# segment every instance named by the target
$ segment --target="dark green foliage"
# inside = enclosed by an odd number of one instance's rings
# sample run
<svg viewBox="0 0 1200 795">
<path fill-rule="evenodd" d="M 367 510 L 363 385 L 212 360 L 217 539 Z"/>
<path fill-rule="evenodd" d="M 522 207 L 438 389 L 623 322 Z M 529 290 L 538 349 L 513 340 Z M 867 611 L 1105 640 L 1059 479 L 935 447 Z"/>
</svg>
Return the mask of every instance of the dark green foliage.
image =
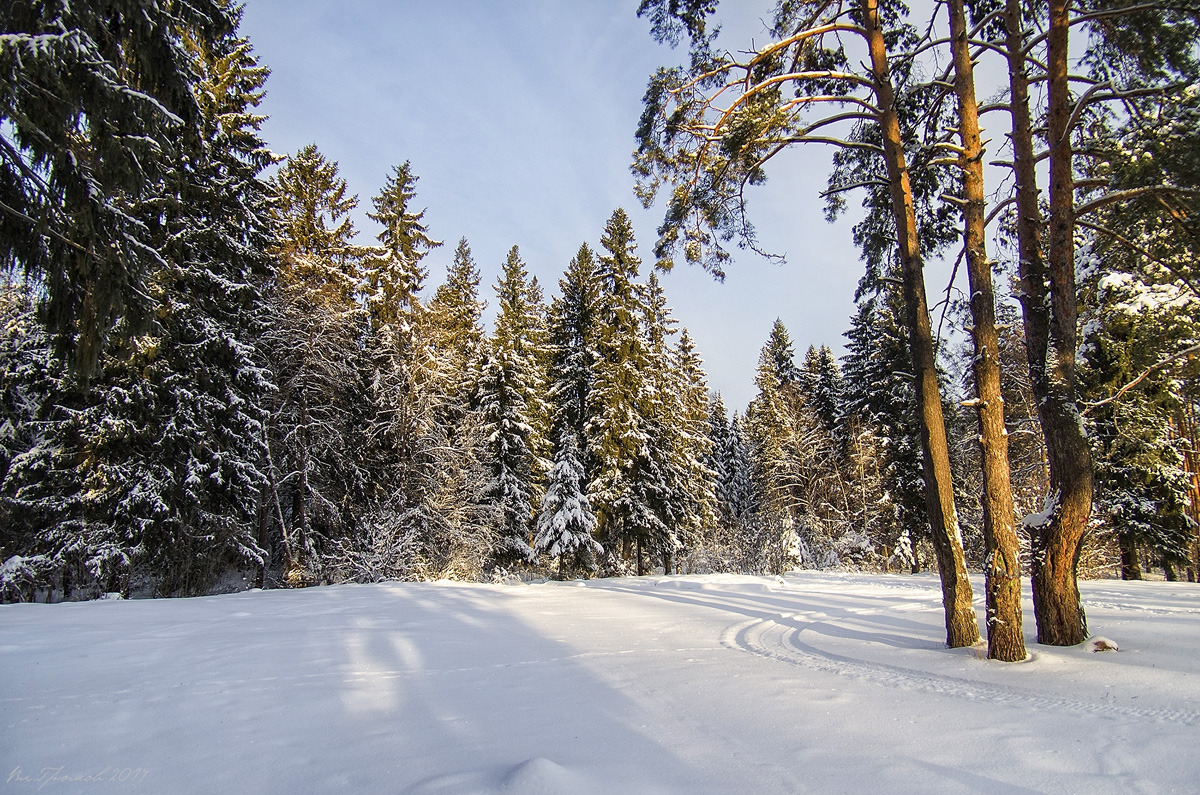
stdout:
<svg viewBox="0 0 1200 795">
<path fill-rule="evenodd" d="M 1092 403 L 1085 416 L 1096 464 L 1096 512 L 1103 526 L 1120 537 L 1123 546 L 1142 548 L 1169 565 L 1189 561 L 1197 527 L 1189 514 L 1191 479 L 1184 453 L 1187 443 L 1180 420 L 1184 413 L 1189 383 L 1195 383 L 1200 372 L 1189 358 L 1168 358 L 1168 353 L 1196 345 L 1199 298 L 1178 282 L 1149 283 L 1119 271 L 1112 272 L 1091 259 L 1086 284 L 1094 298 L 1081 371 L 1084 399 Z"/>
<path fill-rule="evenodd" d="M 927 526 L 925 492 L 921 466 L 921 452 L 908 347 L 894 294 L 883 293 L 861 301 L 847 336 L 847 353 L 844 359 L 845 415 L 858 417 L 864 429 L 869 429 L 879 445 L 879 475 L 882 501 L 872 509 L 881 512 L 879 536 L 906 563 L 912 564 L 912 533 Z"/>
<path fill-rule="evenodd" d="M 212 42 L 234 30 L 237 12 L 217 0 L 165 4 L 118 0 L 101 4 L 14 0 L 0 9 L 0 122 L 0 266 L 20 268 L 44 287 L 46 318 L 57 350 L 68 353 L 84 378 L 93 373 L 106 340 L 119 318 L 130 333 L 143 328 L 150 308 L 145 281 L 163 264 L 161 219 L 165 203 L 171 200 L 169 181 L 185 156 L 196 156 L 203 147 L 202 112 L 192 91 L 197 68 L 184 43 L 185 36 Z"/>
<path fill-rule="evenodd" d="M 551 350 L 549 372 L 553 375 L 548 394 L 554 407 L 553 432 L 556 439 L 568 432 L 574 436 L 585 485 L 591 480 L 587 452 L 587 414 L 594 375 L 594 315 L 596 298 L 596 283 L 595 258 L 587 244 L 583 244 L 559 282 L 560 295 L 554 299 L 549 316 L 549 330 Z"/>
<path fill-rule="evenodd" d="M 589 400 L 587 425 L 588 451 L 594 470 L 588 494 L 599 521 L 599 538 L 610 556 L 620 552 L 628 556 L 631 545 L 648 546 L 661 543 L 670 532 L 657 511 L 667 487 L 659 463 L 652 454 L 653 430 L 650 425 L 655 413 L 650 352 L 645 319 L 650 315 L 636 280 L 640 261 L 636 256 L 632 227 L 625 211 L 618 209 L 607 222 L 601 242 L 605 252 L 598 259 L 596 270 L 597 289 L 593 351 L 594 379 Z"/>
<path fill-rule="evenodd" d="M 536 525 L 537 533 L 534 544 L 537 553 L 547 555 L 558 563 L 559 576 L 565 578 L 576 572 L 589 573 L 598 570 L 597 557 L 603 553 L 603 548 L 592 536 L 596 528 L 596 519 L 590 508 L 583 479 L 584 475 L 574 434 L 568 429 L 561 436 L 548 486 Z"/>
<path fill-rule="evenodd" d="M 40 404 L 25 420 L 37 436 L 9 469 L 4 491 L 13 498 L 14 522 L 38 527 L 27 540 L 61 580 L 62 593 L 131 589 L 131 578 L 148 581 L 158 593 L 198 593 L 228 569 L 264 564 L 264 551 L 254 533 L 256 511 L 263 488 L 265 403 L 272 386 L 255 356 L 264 308 L 258 288 L 268 272 L 263 252 L 269 242 L 266 193 L 257 175 L 271 159 L 256 132 L 261 119 L 254 114 L 266 76 L 246 41 L 231 34 L 212 41 L 189 29 L 179 43 L 188 58 L 201 117 L 191 156 L 163 175 L 159 223 L 164 239 L 140 290 L 154 312 L 143 322 L 122 318 L 114 328 L 119 332 L 98 358 L 90 387 L 69 386 L 49 363 L 47 340 L 27 324 L 9 326 L 9 343 L 17 345 L 24 399 Z M 36 470 L 46 481 L 38 487 L 28 477 Z M 39 371 L 58 379 L 29 377 Z"/>
<path fill-rule="evenodd" d="M 357 438 L 365 423 L 369 382 L 364 378 L 362 338 L 367 324 L 364 310 L 355 300 L 362 282 L 358 267 L 364 250 L 353 243 L 353 226 L 346 214 L 357 204 L 334 164 L 310 145 L 285 162 L 270 182 L 274 193 L 276 288 L 272 295 L 271 324 L 265 336 L 265 354 L 278 390 L 272 409 L 270 436 L 273 502 L 281 530 L 288 576 L 297 582 L 313 575 L 310 567 L 322 538 L 338 537 L 354 519 L 350 507 L 365 498 L 369 477 L 361 455 L 370 449 Z"/>
<path fill-rule="evenodd" d="M 673 46 L 678 44 L 686 33 L 692 41 L 705 40 L 708 18 L 714 13 L 718 4 L 718 0 L 641 0 L 637 13 L 639 17 L 646 16 L 651 20 L 653 36 L 660 42 L 668 42 Z"/>
</svg>

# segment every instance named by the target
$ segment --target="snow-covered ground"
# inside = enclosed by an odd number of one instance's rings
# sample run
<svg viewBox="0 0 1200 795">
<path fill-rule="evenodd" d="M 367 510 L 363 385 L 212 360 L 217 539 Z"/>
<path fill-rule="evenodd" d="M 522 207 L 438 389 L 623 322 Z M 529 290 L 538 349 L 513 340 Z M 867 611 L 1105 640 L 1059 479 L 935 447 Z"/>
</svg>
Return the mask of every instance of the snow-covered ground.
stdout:
<svg viewBox="0 0 1200 795">
<path fill-rule="evenodd" d="M 1017 665 L 987 662 L 973 649 L 945 649 L 936 578 L 800 573 L 782 579 L 723 576 L 652 578 L 516 585 L 388 584 L 245 593 L 196 599 L 3 606 L 0 615 L 0 794 L 26 792 L 545 792 L 1048 791 L 1066 792 L 1197 791 L 1200 785 L 1200 586 L 1102 581 L 1081 584 L 1092 632 L 1116 642 L 1120 651 L 1039 647 L 1030 640 L 1031 660 Z"/>
</svg>

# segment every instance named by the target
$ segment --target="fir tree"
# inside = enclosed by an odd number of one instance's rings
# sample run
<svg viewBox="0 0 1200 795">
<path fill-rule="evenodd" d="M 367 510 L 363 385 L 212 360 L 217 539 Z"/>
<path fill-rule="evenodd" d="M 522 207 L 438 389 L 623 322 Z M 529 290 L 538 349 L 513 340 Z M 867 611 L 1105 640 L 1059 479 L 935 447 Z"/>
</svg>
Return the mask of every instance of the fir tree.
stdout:
<svg viewBox="0 0 1200 795">
<path fill-rule="evenodd" d="M 769 342 L 761 351 L 755 381 L 760 391 L 747 409 L 746 422 L 752 453 L 752 473 L 754 488 L 761 501 L 752 526 L 760 557 L 752 568 L 780 573 L 800 561 L 795 508 L 801 503 L 793 468 L 791 420 L 786 387 L 778 379 L 778 365 Z"/>
<path fill-rule="evenodd" d="M 287 286 L 301 285 L 306 295 L 335 309 L 350 305 L 361 290 L 360 264 L 365 250 L 354 243 L 355 231 L 349 214 L 358 204 L 357 196 L 348 195 L 348 185 L 338 174 L 338 164 L 325 158 L 313 143 L 286 160 L 271 181 L 275 196 L 274 216 L 277 227 L 277 243 L 271 252 L 278 261 L 280 280 Z"/>
<path fill-rule="evenodd" d="M 485 338 L 481 320 L 486 303 L 479 298 L 480 273 L 464 237 L 458 243 L 444 283 L 438 287 L 429 305 L 429 311 L 441 401 L 441 411 L 445 420 L 452 423 L 471 405 L 482 360 Z"/>
<path fill-rule="evenodd" d="M 725 455 L 730 442 L 730 422 L 722 395 L 716 391 L 708 397 L 708 423 L 707 427 L 708 449 L 702 463 L 713 473 L 714 492 L 717 508 L 717 518 L 722 521 L 728 514 L 728 499 L 724 486 L 727 476 Z"/>
<path fill-rule="evenodd" d="M 753 483 L 753 466 L 749 447 L 742 429 L 742 419 L 736 412 L 730 420 L 727 444 L 723 452 L 723 478 L 721 487 L 733 528 L 742 528 L 749 524 L 762 507 Z"/>
<path fill-rule="evenodd" d="M 882 458 L 878 466 L 882 494 L 869 501 L 879 512 L 880 545 L 892 549 L 897 562 L 917 570 L 920 564 L 914 553 L 919 528 L 926 526 L 925 490 L 921 475 L 920 443 L 915 437 L 915 405 L 903 328 L 898 320 L 894 297 L 885 292 L 876 296 L 863 299 L 847 333 L 847 354 L 844 361 L 846 412 L 857 416 L 871 436 Z"/>
<path fill-rule="evenodd" d="M 716 522 L 715 472 L 705 462 L 711 459 L 712 447 L 708 434 L 709 411 L 706 376 L 702 368 L 703 363 L 686 328 L 681 331 L 669 363 L 669 372 L 674 385 L 671 393 L 674 397 L 673 435 L 676 441 L 670 460 L 671 499 L 676 505 L 677 533 L 685 551 L 697 550 L 710 538 Z"/>
<path fill-rule="evenodd" d="M 1154 283 L 1104 266 L 1093 256 L 1084 272 L 1096 299 L 1088 322 L 1081 373 L 1085 399 L 1092 400 L 1086 419 L 1096 467 L 1096 508 L 1103 526 L 1118 537 L 1124 579 L 1141 578 L 1138 549 L 1149 551 L 1174 579 L 1174 567 L 1189 562 L 1196 530 L 1188 511 L 1192 484 L 1178 418 L 1182 415 L 1185 380 L 1195 377 L 1196 369 L 1185 357 L 1167 358 L 1162 349 L 1182 350 L 1195 345 L 1200 298 L 1171 278 Z"/>
<path fill-rule="evenodd" d="M 824 344 L 818 349 L 811 345 L 805 359 L 804 374 L 807 386 L 806 390 L 809 403 L 827 431 L 833 432 L 837 428 L 839 419 L 838 413 L 842 400 L 843 387 L 841 372 L 830 348 Z"/>
<path fill-rule="evenodd" d="M 777 318 L 772 327 L 766 345 L 769 357 L 774 367 L 775 377 L 779 384 L 784 385 L 799 383 L 802 378 L 802 372 L 795 362 L 795 351 L 790 338 L 790 334 L 781 319 Z"/>
<path fill-rule="evenodd" d="M 267 564 L 269 540 L 254 533 L 255 515 L 266 485 L 264 434 L 268 416 L 267 402 L 274 387 L 257 354 L 267 308 L 261 290 L 271 266 L 264 252 L 271 240 L 268 193 L 259 175 L 274 160 L 258 133 L 264 117 L 255 114 L 269 71 L 258 63 L 247 40 L 232 34 L 210 42 L 188 31 L 183 40 L 197 76 L 194 92 L 202 114 L 203 156 L 193 157 L 180 172 L 178 214 L 168 220 L 167 262 L 149 282 L 157 307 L 149 336 L 136 338 L 127 363 L 134 384 L 111 383 L 110 389 L 140 392 L 153 418 L 131 424 L 147 433 L 146 453 L 138 458 L 145 467 L 159 466 L 167 476 L 151 478 L 145 491 L 155 488 L 168 516 L 143 537 L 143 564 L 156 574 L 161 593 L 199 593 L 227 567 Z"/>
<path fill-rule="evenodd" d="M 134 573 L 148 580 L 160 594 L 200 592 L 227 568 L 265 564 L 264 539 L 252 530 L 263 487 L 265 402 L 272 385 L 255 359 L 264 307 L 259 288 L 267 269 L 263 253 L 269 240 L 266 192 L 257 175 L 272 159 L 256 132 L 262 119 L 254 114 L 266 76 L 246 41 L 231 33 L 214 40 L 195 30 L 185 30 L 180 45 L 191 61 L 197 106 L 201 114 L 198 140 L 192 156 L 170 173 L 159 188 L 170 197 L 159 218 L 165 232 L 156 268 L 145 280 L 143 297 L 156 309 L 146 327 L 123 317 L 116 336 L 100 356 L 90 390 L 72 389 L 61 384 L 43 393 L 41 428 L 54 431 L 38 445 L 51 456 L 37 455 L 48 481 L 58 472 L 73 472 L 72 479 L 37 497 L 25 486 L 16 488 L 22 506 L 41 516 L 42 531 L 33 543 L 62 577 L 64 596 L 75 587 L 128 590 Z M 23 456 L 24 463 L 8 473 L 18 477 L 34 461 Z"/>
</svg>

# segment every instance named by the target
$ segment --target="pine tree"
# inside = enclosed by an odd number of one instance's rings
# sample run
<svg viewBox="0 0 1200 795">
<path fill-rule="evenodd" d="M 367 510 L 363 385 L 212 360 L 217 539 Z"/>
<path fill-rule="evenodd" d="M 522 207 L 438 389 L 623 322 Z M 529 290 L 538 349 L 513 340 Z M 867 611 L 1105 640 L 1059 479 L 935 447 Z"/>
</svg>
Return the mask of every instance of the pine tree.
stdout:
<svg viewBox="0 0 1200 795">
<path fill-rule="evenodd" d="M 689 68 L 660 69 L 652 78 L 645 95 L 634 165 L 640 197 L 649 205 L 664 182 L 673 185 L 655 253 L 667 268 L 678 251 L 720 277 L 731 255 L 722 245 L 735 238 L 751 249 L 760 250 L 748 219 L 745 186 L 765 180 L 767 164 L 785 147 L 812 142 L 839 145 L 829 196 L 836 212 L 846 190 L 868 187 L 869 220 L 855 229 L 867 259 L 898 262 L 922 443 L 929 520 L 942 581 L 948 645 L 959 647 L 973 644 L 979 638 L 961 547 L 923 269 L 925 255 L 946 241 L 945 218 L 926 211 L 937 194 L 923 190 L 920 163 L 933 159 L 933 149 L 915 147 L 917 119 L 925 119 L 928 103 L 910 79 L 918 74 L 913 59 L 894 58 L 897 48 L 917 41 L 918 33 L 904 21 L 908 9 L 901 3 L 866 0 L 854 4 L 854 26 L 841 27 L 842 7 L 786 2 L 777 5 L 766 46 L 753 48 L 744 59 L 714 47 L 704 23 L 717 6 L 645 0 L 638 11 L 653 16 L 655 36 L 668 39 L 687 30 L 693 54 Z M 840 41 L 846 35 L 857 37 L 866 57 L 853 59 Z M 854 77 L 830 82 L 830 70 Z M 925 88 L 924 94 L 943 91 L 941 86 Z"/>
</svg>

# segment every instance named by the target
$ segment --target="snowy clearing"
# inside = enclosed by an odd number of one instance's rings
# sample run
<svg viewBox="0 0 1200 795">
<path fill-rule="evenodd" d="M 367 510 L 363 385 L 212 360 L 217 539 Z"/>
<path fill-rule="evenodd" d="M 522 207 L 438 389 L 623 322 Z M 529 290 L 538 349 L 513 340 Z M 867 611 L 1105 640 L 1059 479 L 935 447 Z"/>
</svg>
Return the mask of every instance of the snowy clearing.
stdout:
<svg viewBox="0 0 1200 795">
<path fill-rule="evenodd" d="M 732 576 L 668 577 L 496 586 L 455 583 L 352 585 L 186 599 L 5 606 L 0 609 L 0 761 L 6 792 L 283 792 L 287 791 L 550 792 L 1042 791 L 1063 792 L 1196 791 L 1200 774 L 1200 588 L 1183 583 L 1081 582 L 1094 642 L 1067 649 L 1037 646 L 1026 593 L 1029 662 L 1008 665 L 979 659 L 979 649 L 946 650 L 937 578 L 799 573 L 781 579 Z"/>
</svg>

